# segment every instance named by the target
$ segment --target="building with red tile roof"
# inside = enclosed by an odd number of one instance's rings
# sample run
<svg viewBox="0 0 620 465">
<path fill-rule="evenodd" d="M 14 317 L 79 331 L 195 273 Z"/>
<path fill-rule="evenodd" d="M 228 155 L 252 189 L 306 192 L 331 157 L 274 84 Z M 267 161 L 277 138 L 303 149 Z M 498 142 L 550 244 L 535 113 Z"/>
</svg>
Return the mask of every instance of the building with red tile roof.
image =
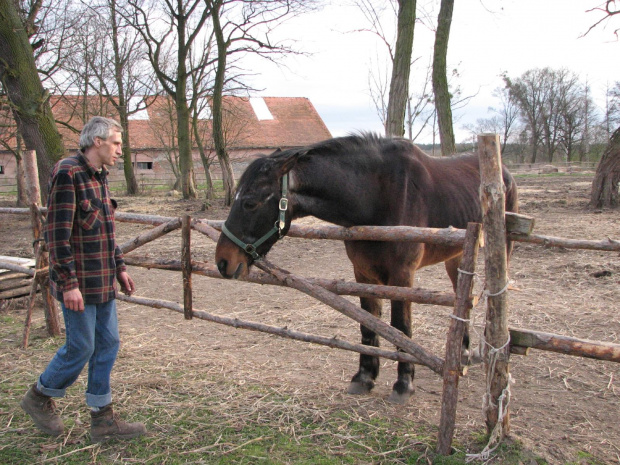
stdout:
<svg viewBox="0 0 620 465">
<path fill-rule="evenodd" d="M 302 97 L 276 97 L 250 98 L 226 96 L 223 102 L 223 121 L 226 142 L 231 162 L 236 175 L 240 174 L 250 161 L 262 154 L 268 154 L 279 148 L 284 149 L 312 144 L 330 138 L 331 134 L 310 101 Z M 174 179 L 170 163 L 176 159 L 175 114 L 174 105 L 169 97 L 160 96 L 144 98 L 149 105 L 147 109 L 139 111 L 130 117 L 129 134 L 132 162 L 140 179 Z M 76 96 L 52 96 L 50 102 L 68 154 L 74 153 L 78 148 L 79 133 L 85 121 L 94 115 L 107 116 L 118 120 L 116 111 L 110 103 L 101 97 L 93 96 L 86 100 Z M 213 177 L 218 178 L 220 171 L 213 149 L 211 133 L 211 114 L 208 101 L 202 101 L 198 115 L 200 140 L 201 144 L 197 144 L 193 134 L 193 153 L 194 167 L 199 183 L 204 177 L 204 170 L 198 146 L 203 146 L 203 152 L 211 162 L 210 169 Z M 15 159 L 9 151 L 0 151 L 0 178 L 15 177 Z M 117 164 L 118 169 L 112 169 L 112 181 L 123 182 L 122 164 Z M 130 102 L 129 108 L 136 105 Z"/>
</svg>

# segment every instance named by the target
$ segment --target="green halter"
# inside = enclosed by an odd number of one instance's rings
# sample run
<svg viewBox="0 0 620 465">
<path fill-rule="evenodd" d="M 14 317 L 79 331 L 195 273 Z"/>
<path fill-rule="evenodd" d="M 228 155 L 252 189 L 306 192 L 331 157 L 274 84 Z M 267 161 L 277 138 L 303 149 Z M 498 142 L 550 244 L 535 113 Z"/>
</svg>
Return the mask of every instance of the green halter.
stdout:
<svg viewBox="0 0 620 465">
<path fill-rule="evenodd" d="M 282 232 L 285 226 L 285 217 L 288 206 L 288 200 L 287 196 L 288 186 L 288 173 L 283 175 L 282 180 L 282 195 L 279 204 L 279 220 L 275 223 L 274 227 L 263 236 L 252 244 L 248 244 L 239 239 L 230 232 L 224 224 L 222 224 L 222 232 L 232 241 L 246 252 L 255 260 L 258 260 L 262 257 L 257 253 L 256 249 L 272 236 L 277 233 L 279 239 L 283 237 Z"/>
</svg>

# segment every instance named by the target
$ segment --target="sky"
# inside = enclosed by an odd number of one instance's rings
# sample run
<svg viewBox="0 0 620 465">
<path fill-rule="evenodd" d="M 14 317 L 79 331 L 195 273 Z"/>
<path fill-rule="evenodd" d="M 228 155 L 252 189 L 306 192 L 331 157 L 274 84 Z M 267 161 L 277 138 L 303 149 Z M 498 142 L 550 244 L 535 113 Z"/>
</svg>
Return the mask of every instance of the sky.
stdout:
<svg viewBox="0 0 620 465">
<path fill-rule="evenodd" d="M 596 103 L 603 108 L 606 89 L 620 79 L 620 42 L 614 34 L 614 27 L 620 28 L 620 19 L 600 25 L 584 37 L 584 33 L 603 15 L 599 12 L 586 12 L 604 0 L 456 0 L 448 49 L 448 69 L 457 68 L 459 75 L 457 82 L 464 96 L 472 96 L 468 104 L 453 115 L 457 143 L 472 136 L 463 126 L 474 124 L 478 118 L 490 118 L 488 107 L 499 103 L 492 95 L 494 89 L 502 86 L 501 74 L 505 72 L 515 79 L 530 69 L 548 67 L 555 69 L 566 68 L 576 73 L 583 83 L 589 83 Z M 359 9 L 346 0 L 332 2 L 320 11 L 301 16 L 279 26 L 277 32 L 281 38 L 295 38 L 297 47 L 309 55 L 288 57 L 284 67 L 265 63 L 256 63 L 251 70 L 256 73 L 250 84 L 260 90 L 255 96 L 268 97 L 308 97 L 334 137 L 362 130 L 383 133 L 383 128 L 372 101 L 369 88 L 370 69 L 386 71 L 378 57 L 385 56 L 385 48 L 372 33 L 358 31 L 369 26 Z M 416 23 L 414 37 L 414 58 L 418 58 L 412 69 L 412 88 L 420 83 L 432 56 L 434 33 L 424 24 Z M 418 9 L 423 5 L 435 21 L 439 10 L 438 1 L 418 0 Z M 433 138 L 428 133 L 418 138 L 417 143 L 431 143 Z"/>
</svg>

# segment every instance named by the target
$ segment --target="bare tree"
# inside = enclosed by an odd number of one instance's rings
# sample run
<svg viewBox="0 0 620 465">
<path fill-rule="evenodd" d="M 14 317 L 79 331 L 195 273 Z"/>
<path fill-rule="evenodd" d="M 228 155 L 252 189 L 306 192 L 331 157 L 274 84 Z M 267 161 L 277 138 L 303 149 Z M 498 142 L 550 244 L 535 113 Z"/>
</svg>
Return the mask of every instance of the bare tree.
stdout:
<svg viewBox="0 0 620 465">
<path fill-rule="evenodd" d="M 498 133 L 501 134 L 502 153 L 506 152 L 506 147 L 516 125 L 518 117 L 518 108 L 517 103 L 514 98 L 506 88 L 496 88 L 493 93 L 494 96 L 499 99 L 500 104 L 497 108 L 493 107 L 489 108 L 490 111 L 496 114 L 500 121 L 500 127 Z"/>
<path fill-rule="evenodd" d="M 590 202 L 589 206 L 592 208 L 617 207 L 620 205 L 619 189 L 620 181 L 620 127 L 613 134 L 603 155 L 598 165 L 592 185 Z"/>
<path fill-rule="evenodd" d="M 412 58 L 415 20 L 416 16 L 416 0 L 399 0 L 396 46 L 395 46 L 387 109 L 386 128 L 386 135 L 390 135 L 402 137 L 404 133 L 404 123 L 406 106 L 409 95 L 409 81 Z"/>
<path fill-rule="evenodd" d="M 612 87 L 606 90 L 605 128 L 609 139 L 610 139 L 613 128 L 620 126 L 620 81 L 616 81 Z"/>
<path fill-rule="evenodd" d="M 389 38 L 382 20 L 388 7 L 393 8 L 389 16 L 398 19 L 403 5 L 396 1 L 391 1 L 383 3 L 369 0 L 357 0 L 356 4 L 366 19 L 368 26 L 355 32 L 369 32 L 377 37 L 387 50 L 389 59 L 388 67 L 385 73 L 379 69 L 381 60 L 377 58 L 377 69 L 370 69 L 368 78 L 370 95 L 386 134 L 391 134 L 387 124 L 393 125 L 393 120 L 388 123 L 390 111 L 394 119 L 400 110 L 395 111 L 396 100 L 392 100 L 392 108 L 389 110 L 390 100 L 390 95 L 394 96 L 397 89 L 391 87 L 388 77 L 392 73 L 392 82 L 394 82 L 394 68 L 402 65 L 395 62 L 397 39 Z M 434 112 L 429 112 L 427 107 L 432 106 L 433 100 L 429 88 L 431 84 L 431 67 L 430 64 L 427 68 L 426 78 L 421 88 L 416 86 L 416 91 L 411 91 L 411 86 L 407 84 L 407 95 L 403 108 L 401 136 L 406 134 L 410 140 L 415 140 L 422 132 L 432 117 Z M 409 69 L 419 60 L 410 58 Z M 414 126 L 419 122 L 416 134 L 413 133 Z M 401 38 L 401 49 L 404 42 Z M 411 53 L 413 54 L 413 39 Z"/>
<path fill-rule="evenodd" d="M 90 4 L 86 11 L 92 13 L 92 20 L 97 31 L 107 32 L 96 36 L 93 46 L 96 52 L 87 51 L 84 56 L 83 65 L 93 75 L 87 78 L 88 85 L 98 94 L 105 98 L 114 109 L 124 130 L 122 154 L 127 194 L 133 195 L 138 193 L 138 186 L 131 157 L 129 121 L 133 115 L 145 110 L 154 99 L 148 96 L 154 94 L 155 82 L 153 73 L 148 71 L 144 61 L 145 53 L 144 46 L 138 34 L 118 12 L 126 6 L 125 0 L 102 0 L 99 5 Z"/>
<path fill-rule="evenodd" d="M 447 54 L 450 30 L 454 5 L 454 0 L 441 0 L 440 12 L 439 13 L 437 30 L 435 34 L 435 41 L 433 59 L 433 68 L 432 79 L 440 138 L 442 156 L 448 156 L 454 154 L 456 149 L 452 117 L 451 97 L 448 84 L 447 73 Z"/>
<path fill-rule="evenodd" d="M 616 0 L 605 0 L 602 5 L 591 9 L 586 11 L 589 13 L 593 12 L 598 13 L 602 13 L 602 17 L 601 17 L 584 33 L 584 37 L 586 35 L 595 28 L 611 20 L 616 15 L 620 14 L 619 6 Z M 614 29 L 614 33 L 617 37 L 619 29 Z"/>
<path fill-rule="evenodd" d="M 408 138 L 413 141 L 417 139 L 427 127 L 435 115 L 435 108 L 433 102 L 431 77 L 432 71 L 432 66 L 428 65 L 426 75 L 420 88 L 419 82 L 416 91 L 411 92 L 408 98 L 407 105 L 407 118 L 406 123 Z M 417 126 L 417 130 L 414 135 L 413 128 Z"/>
<path fill-rule="evenodd" d="M 26 149 L 36 151 L 42 195 L 45 202 L 47 195 L 47 183 L 53 164 L 62 157 L 64 150 L 62 140 L 54 121 L 49 102 L 49 93 L 43 88 L 33 54 L 33 49 L 29 41 L 27 32 L 12 0 L 0 0 L 0 70 L 0 79 L 9 99 L 13 116 L 24 141 Z"/>
<path fill-rule="evenodd" d="M 153 105 L 154 109 L 158 114 L 157 118 L 151 119 L 149 123 L 154 134 L 157 139 L 158 145 L 163 148 L 163 155 L 167 162 L 175 179 L 172 189 L 179 189 L 181 185 L 181 173 L 179 157 L 178 139 L 177 135 L 178 125 L 176 121 L 177 115 L 174 99 L 167 95 L 159 95 L 156 99 Z"/>
<path fill-rule="evenodd" d="M 223 119 L 223 97 L 225 90 L 232 91 L 230 83 L 239 82 L 240 78 L 233 70 L 231 62 L 237 57 L 250 54 L 274 61 L 281 55 L 295 52 L 287 43 L 273 43 L 270 36 L 275 26 L 290 18 L 312 8 L 314 2 L 297 0 L 257 0 L 250 2 L 244 2 L 237 0 L 205 0 L 211 12 L 213 29 L 217 48 L 217 62 L 212 96 L 213 112 L 213 138 L 214 146 L 222 171 L 226 205 L 232 204 L 234 191 L 234 174 L 227 149 Z"/>
<path fill-rule="evenodd" d="M 531 161 L 536 162 L 539 147 L 543 149 L 549 162 L 553 161 L 556 156 L 563 155 L 569 160 L 575 157 L 578 150 L 580 159 L 584 158 L 584 145 L 587 141 L 586 136 L 595 119 L 593 102 L 588 95 L 587 87 L 582 84 L 576 74 L 566 69 L 553 70 L 549 68 L 528 70 L 520 77 L 514 80 L 504 74 L 504 79 L 510 98 L 517 102 L 520 116 L 524 123 L 529 137 L 532 155 Z"/>
<path fill-rule="evenodd" d="M 592 187 L 590 206 L 594 208 L 606 207 L 616 207 L 619 205 L 618 192 L 618 187 L 620 180 L 620 128 L 617 128 L 614 132 L 610 139 L 607 147 L 598 165 Z M 602 12 L 603 16 L 596 23 L 592 25 L 584 35 L 588 33 L 596 27 L 605 22 L 610 21 L 620 13 L 616 0 L 606 0 L 603 7 L 599 7 L 589 10 L 589 12 Z M 608 134 L 610 130 L 610 122 L 608 113 L 607 122 Z M 619 29 L 614 29 L 614 32 L 617 37 Z"/>
<path fill-rule="evenodd" d="M 504 73 L 503 77 L 505 85 L 511 96 L 519 105 L 520 115 L 525 124 L 529 139 L 531 150 L 531 162 L 534 163 L 537 161 L 538 148 L 542 139 L 542 125 L 543 103 L 544 99 L 543 95 L 543 91 L 540 85 L 541 79 L 541 70 L 528 70 L 519 78 L 513 80 Z"/>
<path fill-rule="evenodd" d="M 0 85 L 0 145 L 8 152 L 12 154 L 16 161 L 16 174 L 17 200 L 16 204 L 18 207 L 27 206 L 28 197 L 27 196 L 27 189 L 25 179 L 22 154 L 23 146 L 20 133 L 17 130 L 8 100 L 3 90 Z M 12 144 L 13 140 L 16 143 Z"/>
<path fill-rule="evenodd" d="M 192 141 L 190 123 L 191 112 L 189 102 L 192 98 L 189 94 L 191 90 L 188 81 L 193 69 L 209 65 L 206 54 L 202 56 L 194 63 L 190 63 L 190 51 L 198 39 L 204 32 L 204 27 L 210 17 L 211 13 L 208 3 L 204 0 L 190 0 L 163 1 L 155 0 L 148 3 L 140 0 L 128 0 L 127 9 L 123 14 L 129 23 L 139 32 L 146 47 L 149 60 L 161 87 L 175 102 L 182 196 L 186 199 L 196 198 L 192 152 Z"/>
<path fill-rule="evenodd" d="M 588 150 L 589 143 L 588 139 L 590 126 L 594 124 L 596 119 L 594 112 L 594 105 L 589 93 L 589 88 L 587 84 L 585 86 L 580 83 L 578 79 L 574 76 L 575 79 L 569 81 L 560 87 L 559 113 L 561 118 L 560 135 L 559 142 L 564 151 L 567 161 L 578 159 L 582 162 Z"/>
</svg>

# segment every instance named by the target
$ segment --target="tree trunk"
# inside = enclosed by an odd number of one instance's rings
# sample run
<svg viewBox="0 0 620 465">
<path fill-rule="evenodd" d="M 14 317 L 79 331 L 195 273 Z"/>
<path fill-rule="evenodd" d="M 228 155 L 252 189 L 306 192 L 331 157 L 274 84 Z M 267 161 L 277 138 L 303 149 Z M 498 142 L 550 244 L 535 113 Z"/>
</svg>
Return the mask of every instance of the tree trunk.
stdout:
<svg viewBox="0 0 620 465">
<path fill-rule="evenodd" d="M 15 154 L 16 160 L 16 175 L 17 197 L 17 201 L 16 203 L 17 207 L 27 207 L 28 205 L 27 189 L 25 179 L 25 174 L 23 158 L 22 159 L 21 155 Z"/>
<path fill-rule="evenodd" d="M 22 140 L 18 131 L 16 137 L 17 144 L 15 153 L 16 163 L 16 175 L 17 197 L 17 207 L 24 207 L 28 206 L 28 191 L 26 183 L 26 179 L 22 149 Z"/>
<path fill-rule="evenodd" d="M 618 186 L 620 182 L 620 126 L 613 134 L 601 159 L 598 165 L 592 186 L 590 204 L 590 208 L 617 207 L 620 205 L 619 189 Z"/>
<path fill-rule="evenodd" d="M 399 0 L 399 6 L 397 30 L 397 36 L 389 94 L 386 124 L 386 136 L 404 136 L 404 128 L 405 112 L 409 89 L 409 82 L 414 34 L 414 28 L 416 16 L 416 0 Z"/>
<path fill-rule="evenodd" d="M 196 143 L 198 150 L 205 174 L 206 185 L 205 194 L 207 201 L 213 200 L 215 198 L 215 194 L 210 170 L 211 162 L 207 154 L 202 140 L 200 136 L 199 125 L 196 113 L 192 119 L 192 127 Z"/>
<path fill-rule="evenodd" d="M 221 2 L 214 2 L 212 9 L 213 26 L 217 44 L 218 52 L 218 60 L 213 91 L 212 113 L 213 117 L 213 137 L 215 150 L 221 167 L 226 206 L 232 205 L 234 194 L 234 174 L 227 149 L 224 134 L 223 123 L 222 98 L 227 60 L 227 44 L 225 43 L 219 17 L 221 6 Z"/>
<path fill-rule="evenodd" d="M 64 151 L 62 139 L 58 131 L 50 108 L 48 92 L 43 87 L 38 74 L 32 50 L 24 27 L 15 8 L 15 3 L 10 0 L 0 0 L 0 78 L 10 100 L 14 118 L 24 141 L 26 150 L 36 150 L 41 190 L 43 197 L 42 201 L 46 202 L 48 180 L 54 163 L 62 158 Z"/>
<path fill-rule="evenodd" d="M 448 156 L 454 154 L 456 150 L 451 109 L 451 100 L 447 78 L 447 54 L 450 30 L 454 4 L 454 0 L 441 0 L 441 5 L 438 20 L 438 26 L 435 37 L 432 78 L 438 122 L 442 156 Z"/>
<path fill-rule="evenodd" d="M 180 169 L 181 188 L 184 199 L 195 199 L 197 196 L 193 173 L 193 165 L 189 117 L 190 119 L 190 114 L 186 99 L 185 88 L 185 84 L 179 76 L 179 81 L 176 93 L 176 112 L 177 116 L 179 161 Z"/>
<path fill-rule="evenodd" d="M 123 167 L 126 184 L 126 192 L 129 196 L 138 194 L 138 186 L 131 157 L 131 150 L 129 142 L 129 123 L 127 101 L 123 76 L 124 61 L 122 58 L 119 43 L 119 28 L 116 15 L 117 11 L 116 0 L 111 0 L 109 4 L 111 18 L 112 40 L 114 55 L 115 80 L 118 91 L 118 100 L 117 109 L 119 113 L 120 124 L 123 128 L 124 134 L 122 142 L 122 157 L 124 161 Z"/>
</svg>

